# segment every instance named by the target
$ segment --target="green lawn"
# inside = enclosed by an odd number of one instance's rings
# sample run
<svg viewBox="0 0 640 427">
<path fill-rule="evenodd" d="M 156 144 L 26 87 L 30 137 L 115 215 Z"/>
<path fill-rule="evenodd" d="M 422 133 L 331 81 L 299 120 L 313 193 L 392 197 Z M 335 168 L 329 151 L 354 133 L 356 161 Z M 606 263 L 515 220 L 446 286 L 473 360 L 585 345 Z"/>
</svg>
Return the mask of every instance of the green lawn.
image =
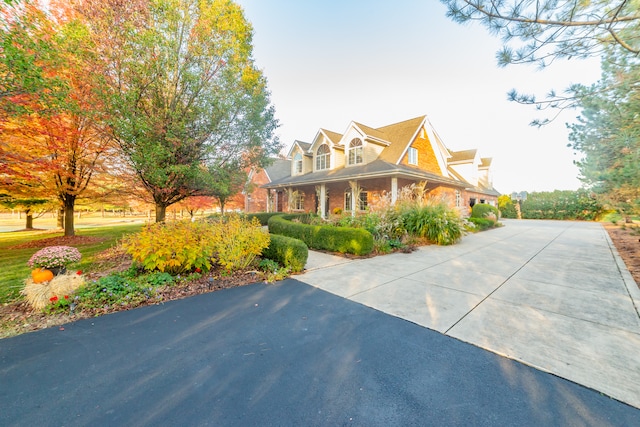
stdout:
<svg viewBox="0 0 640 427">
<path fill-rule="evenodd" d="M 30 274 L 31 268 L 26 264 L 30 258 L 39 248 L 15 249 L 8 249 L 14 246 L 31 241 L 64 235 L 62 231 L 53 233 L 49 232 L 44 233 L 40 231 L 24 231 L 0 233 L 0 264 L 3 273 L 0 277 L 0 303 L 5 303 L 21 297 L 20 292 L 24 285 L 24 281 Z M 82 260 L 77 264 L 69 267 L 91 273 L 96 254 L 115 245 L 122 236 L 130 233 L 140 231 L 142 224 L 130 224 L 126 225 L 103 226 L 92 228 L 85 228 L 76 230 L 76 236 L 92 236 L 104 238 L 106 240 L 96 243 L 76 246 L 82 255 Z"/>
</svg>

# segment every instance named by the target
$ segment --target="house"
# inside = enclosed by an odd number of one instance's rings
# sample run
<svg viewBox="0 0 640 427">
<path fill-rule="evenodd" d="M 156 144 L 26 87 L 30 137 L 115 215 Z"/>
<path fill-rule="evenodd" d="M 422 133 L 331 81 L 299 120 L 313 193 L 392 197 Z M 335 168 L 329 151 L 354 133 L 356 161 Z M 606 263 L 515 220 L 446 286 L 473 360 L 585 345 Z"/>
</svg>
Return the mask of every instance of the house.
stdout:
<svg viewBox="0 0 640 427">
<path fill-rule="evenodd" d="M 390 197 L 392 203 L 396 202 L 400 188 L 414 183 L 425 182 L 428 193 L 446 199 L 451 206 L 459 209 L 463 215 L 468 215 L 471 206 L 476 203 L 486 203 L 497 205 L 498 192 L 492 187 L 490 168 L 492 159 L 480 157 L 477 150 L 451 151 L 446 147 L 426 116 L 416 118 L 376 128 L 352 121 L 342 134 L 324 129 L 318 131 L 312 142 L 294 141 L 287 156 L 290 161 L 288 173 L 281 169 L 282 177 L 271 176 L 269 182 L 260 185 L 267 190 L 266 211 L 317 212 L 324 217 L 338 211 L 362 212 L 375 205 L 384 197 Z"/>
<path fill-rule="evenodd" d="M 268 205 L 269 195 L 270 190 L 262 187 L 262 186 L 287 177 L 291 175 L 291 160 L 287 159 L 274 159 L 271 165 L 264 168 L 253 168 L 248 173 L 247 184 L 244 190 L 237 197 L 242 199 L 243 206 L 245 212 L 262 212 L 273 211 L 278 207 L 275 204 L 271 206 Z M 280 211 L 283 211 L 282 206 L 280 206 Z"/>
</svg>

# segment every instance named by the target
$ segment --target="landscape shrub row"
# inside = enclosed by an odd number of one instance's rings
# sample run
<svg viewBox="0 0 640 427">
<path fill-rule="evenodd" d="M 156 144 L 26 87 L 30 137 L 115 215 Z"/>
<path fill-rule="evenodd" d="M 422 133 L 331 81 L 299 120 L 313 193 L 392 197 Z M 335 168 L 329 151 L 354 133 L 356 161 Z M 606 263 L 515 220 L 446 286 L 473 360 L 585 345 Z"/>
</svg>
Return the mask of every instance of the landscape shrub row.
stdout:
<svg viewBox="0 0 640 427">
<path fill-rule="evenodd" d="M 268 223 L 270 232 L 274 234 L 279 234 L 301 240 L 310 248 L 359 255 L 365 255 L 370 253 L 373 249 L 373 236 L 367 230 L 359 228 L 343 227 L 337 227 L 329 225 L 317 225 L 305 224 L 299 215 L 284 215 L 271 217 Z"/>
<path fill-rule="evenodd" d="M 289 269 L 293 272 L 299 272 L 304 269 L 308 256 L 308 247 L 304 242 L 298 239 L 277 234 L 270 235 L 270 244 L 262 253 L 263 257 L 277 262 L 281 265 Z"/>
<path fill-rule="evenodd" d="M 250 213 L 246 214 L 246 217 L 250 222 L 253 218 L 257 218 L 260 223 L 260 225 L 264 226 L 268 225 L 268 220 L 272 217 L 278 215 L 283 215 L 283 212 L 261 212 L 257 213 Z"/>
<path fill-rule="evenodd" d="M 582 189 L 575 191 L 570 190 L 562 191 L 558 190 L 551 192 L 532 192 L 527 195 L 527 199 L 521 202 L 521 214 L 523 219 L 545 219 L 568 220 L 596 220 L 604 213 L 604 209 L 595 196 L 586 190 Z M 505 195 L 499 197 L 499 206 L 503 217 L 510 218 L 516 218 L 516 211 L 514 203 L 509 196 Z"/>
</svg>

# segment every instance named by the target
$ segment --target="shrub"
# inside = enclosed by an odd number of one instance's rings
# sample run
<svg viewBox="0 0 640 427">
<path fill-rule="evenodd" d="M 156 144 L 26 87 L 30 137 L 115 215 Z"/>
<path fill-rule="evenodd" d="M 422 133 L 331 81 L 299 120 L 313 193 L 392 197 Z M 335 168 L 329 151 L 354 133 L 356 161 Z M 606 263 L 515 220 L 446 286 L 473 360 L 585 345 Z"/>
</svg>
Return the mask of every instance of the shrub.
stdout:
<svg viewBox="0 0 640 427">
<path fill-rule="evenodd" d="M 522 202 L 522 217 L 529 219 L 548 219 L 571 220 L 594 220 L 598 218 L 603 211 L 603 207 L 591 193 L 584 189 L 575 191 L 568 190 L 564 191 L 557 190 L 552 192 L 533 192 L 528 194 L 527 200 Z"/>
<path fill-rule="evenodd" d="M 250 223 L 235 214 L 215 220 L 201 221 L 184 221 L 148 225 L 139 233 L 128 237 L 124 243 L 125 250 L 132 255 L 133 260 L 141 264 L 145 270 L 166 272 L 176 275 L 199 269 L 207 271 L 216 263 L 228 271 L 235 271 L 248 267 L 269 243 L 269 235 L 261 229 L 258 219 L 254 218 Z"/>
<path fill-rule="evenodd" d="M 471 217 L 467 220 L 475 225 L 475 230 L 477 231 L 481 231 L 486 230 L 492 228 L 496 226 L 496 222 L 491 219 L 487 218 L 481 218 Z"/>
<path fill-rule="evenodd" d="M 439 245 L 449 245 L 458 241 L 462 236 L 462 223 L 457 213 L 443 204 L 437 204 L 433 205 L 425 205 L 421 206 L 417 205 L 405 209 L 402 215 L 403 224 L 408 233 L 424 238 Z"/>
<path fill-rule="evenodd" d="M 130 235 L 124 240 L 123 245 L 134 261 L 142 264 L 145 270 L 167 272 L 174 275 L 184 273 L 197 268 L 206 271 L 212 267 L 213 256 L 215 248 L 218 244 L 215 240 L 218 236 L 211 232 L 211 223 L 199 221 L 194 222 L 188 221 L 179 221 L 170 223 L 159 223 L 146 225 L 140 233 Z"/>
<path fill-rule="evenodd" d="M 264 226 L 268 225 L 268 220 L 272 217 L 278 215 L 283 215 L 283 213 L 281 212 L 261 212 L 257 213 L 252 213 L 246 214 L 246 219 L 252 222 L 253 218 L 257 218 L 260 223 L 260 225 Z"/>
<path fill-rule="evenodd" d="M 215 243 L 214 253 L 217 258 L 217 263 L 223 268 L 228 271 L 236 271 L 246 269 L 262 252 L 269 244 L 270 238 L 269 234 L 262 230 L 258 219 L 254 218 L 250 221 L 245 220 L 237 215 L 230 215 L 223 221 L 215 223 L 211 231 Z"/>
<path fill-rule="evenodd" d="M 500 213 L 500 217 L 505 218 L 510 218 L 514 219 L 517 218 L 517 212 L 515 204 L 512 200 L 510 195 L 502 195 L 498 197 L 498 205 Z"/>
<path fill-rule="evenodd" d="M 491 205 L 484 203 L 478 203 L 473 206 L 471 214 L 471 218 L 486 218 L 494 216 L 497 221 L 499 215 L 499 210 L 495 207 Z"/>
<path fill-rule="evenodd" d="M 290 215 L 272 217 L 269 221 L 269 229 L 271 233 L 283 235 L 301 240 L 310 248 L 347 253 L 358 255 L 364 255 L 370 253 L 373 249 L 373 236 L 367 230 L 347 227 L 338 227 L 327 225 L 310 225 L 292 221 L 289 219 L 295 218 Z"/>
<path fill-rule="evenodd" d="M 262 253 L 263 257 L 273 260 L 284 266 L 289 268 L 294 272 L 299 272 L 304 269 L 308 256 L 308 247 L 303 241 L 282 235 L 274 234 L 270 236 L 270 243 L 268 247 L 264 249 Z"/>
</svg>

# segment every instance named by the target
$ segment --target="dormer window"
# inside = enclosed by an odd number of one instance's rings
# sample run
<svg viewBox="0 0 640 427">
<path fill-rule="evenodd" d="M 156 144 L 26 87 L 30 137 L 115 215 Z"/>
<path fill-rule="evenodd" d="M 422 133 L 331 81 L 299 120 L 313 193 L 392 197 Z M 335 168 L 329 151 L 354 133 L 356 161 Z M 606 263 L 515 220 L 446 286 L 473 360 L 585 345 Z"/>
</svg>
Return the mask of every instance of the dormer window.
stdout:
<svg viewBox="0 0 640 427">
<path fill-rule="evenodd" d="M 297 153 L 294 157 L 294 169 L 296 174 L 301 174 L 302 172 L 302 155 L 299 153 Z"/>
<path fill-rule="evenodd" d="M 363 146 L 362 142 L 359 138 L 355 138 L 349 143 L 348 154 L 348 164 L 351 165 L 359 164 L 363 163 Z"/>
<path fill-rule="evenodd" d="M 330 168 L 330 150 L 327 144 L 322 144 L 318 149 L 316 153 L 316 170 L 322 170 Z"/>
</svg>

